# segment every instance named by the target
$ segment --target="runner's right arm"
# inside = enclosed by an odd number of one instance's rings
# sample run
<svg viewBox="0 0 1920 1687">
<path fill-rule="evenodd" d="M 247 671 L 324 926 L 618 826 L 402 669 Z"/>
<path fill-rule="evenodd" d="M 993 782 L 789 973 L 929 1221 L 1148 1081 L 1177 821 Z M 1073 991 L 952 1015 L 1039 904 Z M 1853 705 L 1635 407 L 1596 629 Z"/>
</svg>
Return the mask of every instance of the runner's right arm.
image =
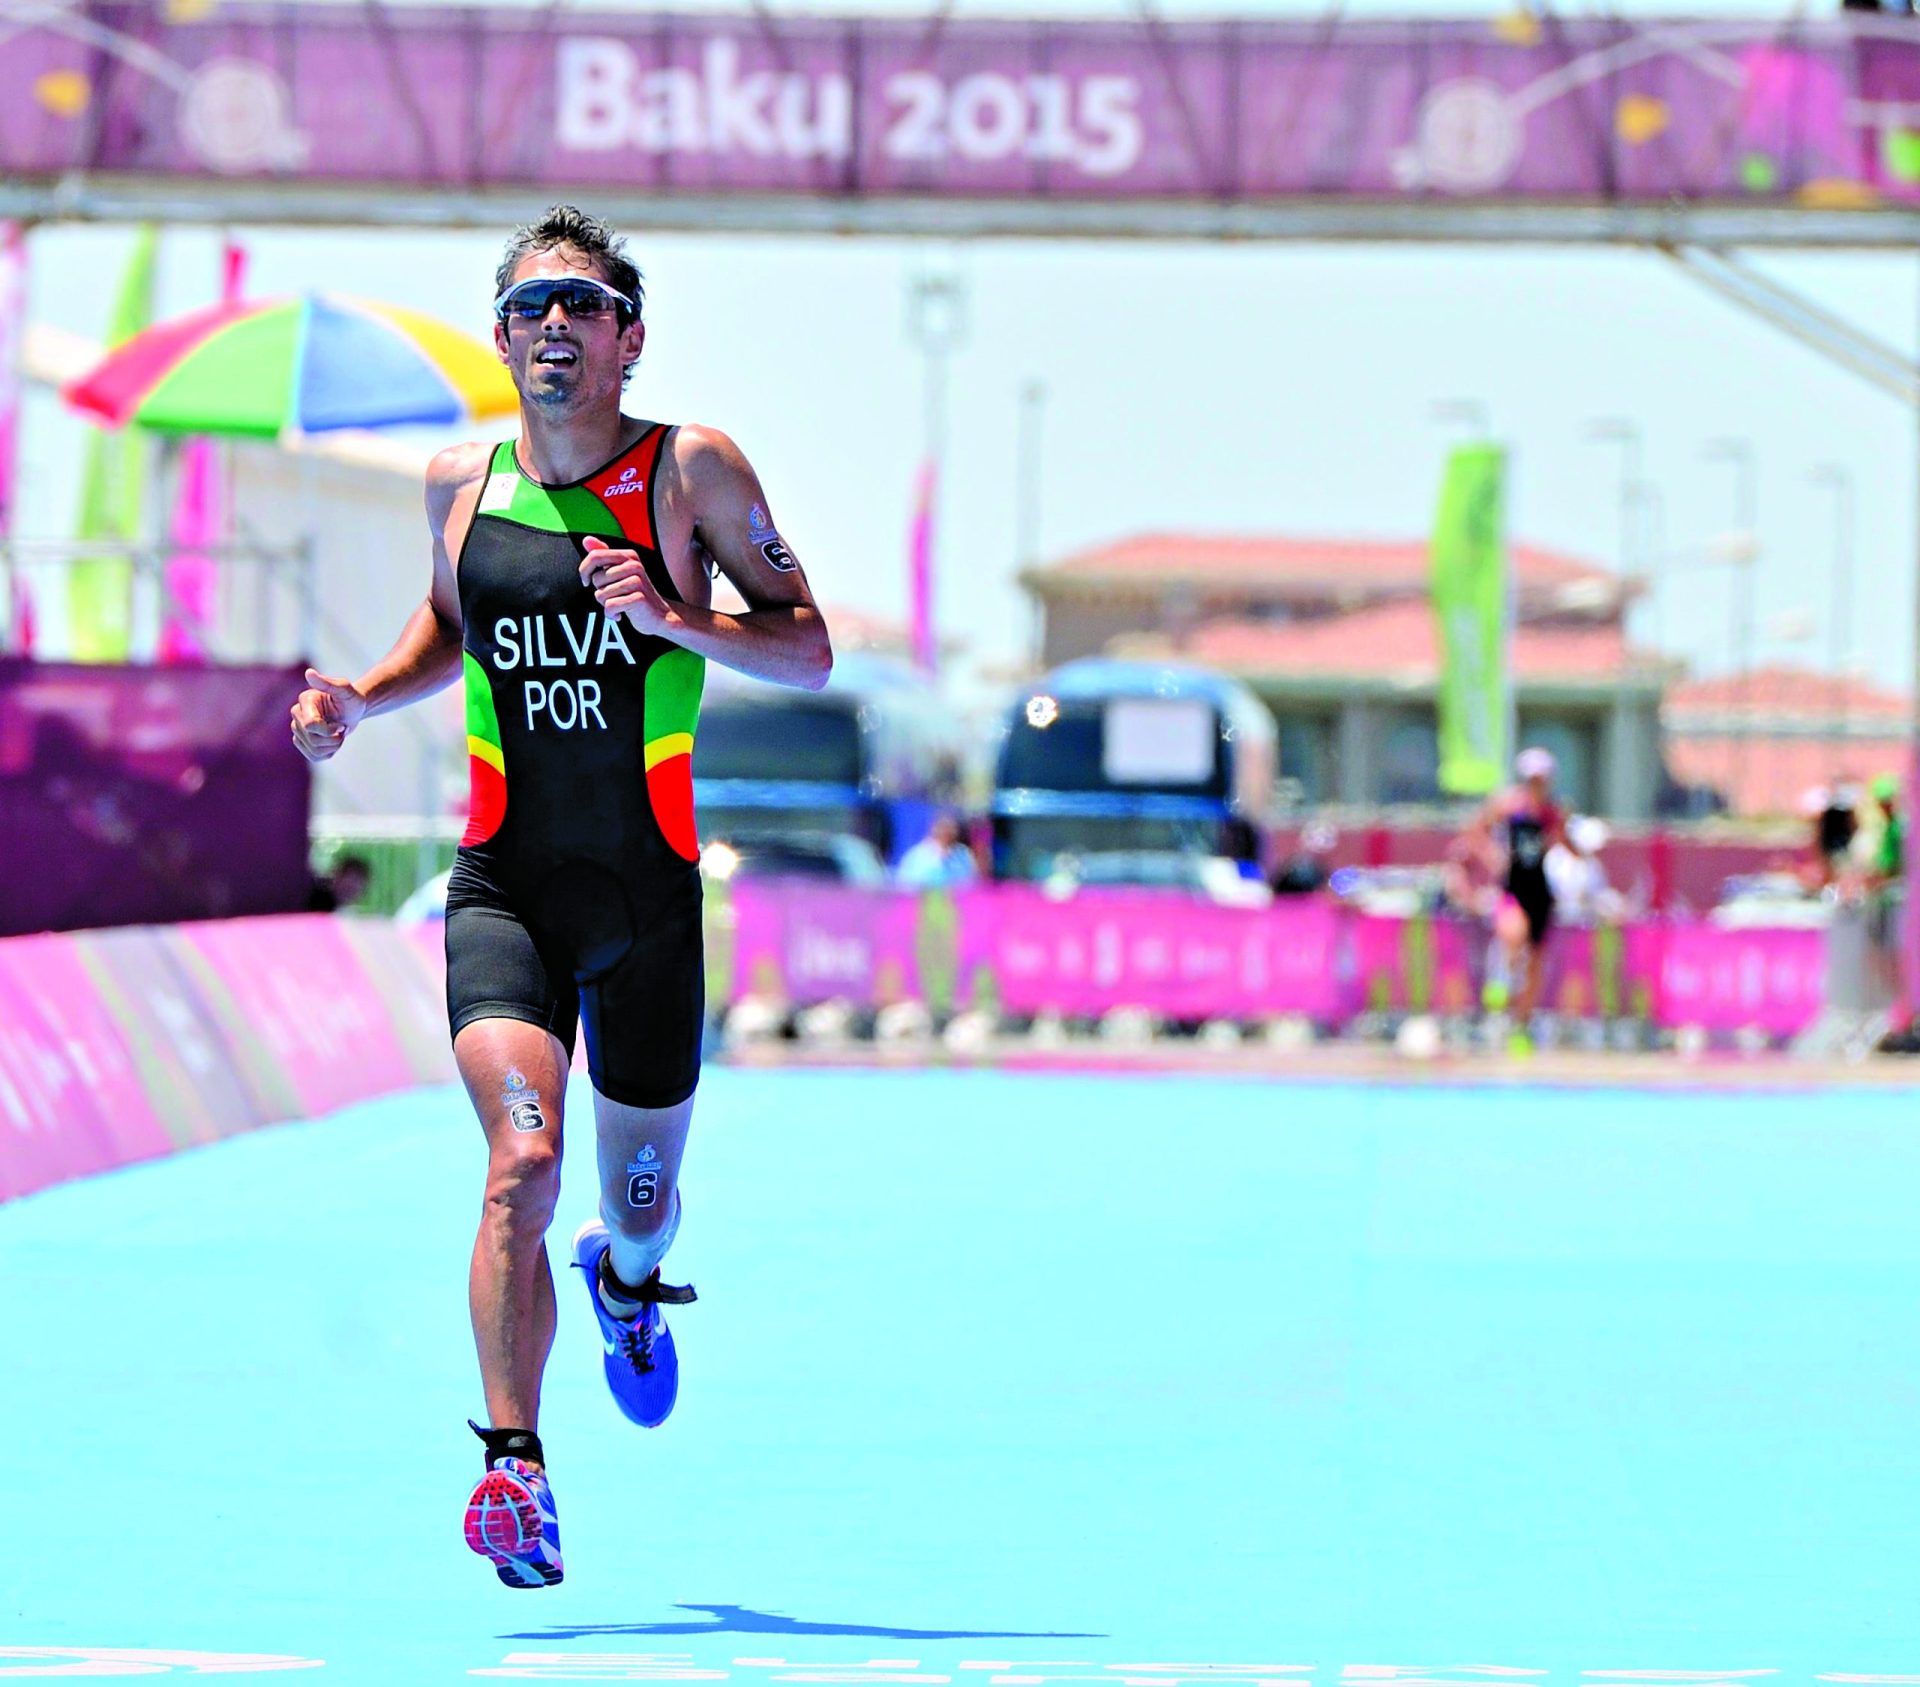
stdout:
<svg viewBox="0 0 1920 1687">
<path fill-rule="evenodd" d="M 1460 835 L 1459 841 L 1479 864 L 1482 870 L 1496 878 L 1504 874 L 1506 863 L 1495 837 L 1496 828 L 1504 817 L 1505 793 L 1496 792 L 1486 799 Z"/>
<path fill-rule="evenodd" d="M 461 668 L 462 620 L 453 563 L 486 471 L 491 450 L 483 444 L 466 444 L 442 450 L 430 463 L 426 479 L 426 504 L 432 543 L 432 574 L 429 593 L 404 626 L 391 651 L 355 682 L 307 670 L 308 689 L 302 692 L 291 710 L 293 740 L 302 755 L 315 762 L 330 758 L 364 717 L 398 708 L 441 689 L 458 676 Z"/>
</svg>

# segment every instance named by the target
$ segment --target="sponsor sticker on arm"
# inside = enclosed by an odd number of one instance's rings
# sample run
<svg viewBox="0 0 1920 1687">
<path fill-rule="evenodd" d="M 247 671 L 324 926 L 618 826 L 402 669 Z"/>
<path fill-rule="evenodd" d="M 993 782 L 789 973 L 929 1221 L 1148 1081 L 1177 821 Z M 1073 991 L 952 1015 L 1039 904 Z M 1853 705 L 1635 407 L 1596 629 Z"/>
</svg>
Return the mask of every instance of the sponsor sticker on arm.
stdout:
<svg viewBox="0 0 1920 1687">
<path fill-rule="evenodd" d="M 764 506 L 756 501 L 751 507 L 748 520 L 748 541 L 758 549 L 763 558 L 775 571 L 785 573 L 798 570 L 797 560 L 776 531 Z"/>
</svg>

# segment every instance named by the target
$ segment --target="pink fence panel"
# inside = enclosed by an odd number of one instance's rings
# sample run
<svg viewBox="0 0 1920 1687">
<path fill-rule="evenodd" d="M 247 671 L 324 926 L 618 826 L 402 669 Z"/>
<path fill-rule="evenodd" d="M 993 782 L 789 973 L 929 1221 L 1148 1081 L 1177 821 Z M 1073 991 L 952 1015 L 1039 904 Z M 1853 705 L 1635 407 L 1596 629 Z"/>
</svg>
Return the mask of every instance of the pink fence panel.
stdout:
<svg viewBox="0 0 1920 1687">
<path fill-rule="evenodd" d="M 0 967 L 16 993 L 14 1000 L 29 1000 L 44 1041 L 37 1052 L 41 1071 L 58 1082 L 50 1121 L 61 1122 L 68 1108 L 83 1112 L 95 1123 L 92 1133 L 106 1165 L 155 1157 L 179 1145 L 167 1130 L 137 1067 L 126 1034 L 71 940 L 46 935 L 0 946 Z"/>
<path fill-rule="evenodd" d="M 1258 909 L 1228 907 L 1170 892 L 1113 890 L 1056 899 L 1031 885 L 984 885 L 949 894 L 876 893 L 801 881 L 740 884 L 710 906 L 711 999 L 716 1008 L 752 994 L 798 1006 L 836 997 L 869 1008 L 915 998 L 940 1011 L 971 1005 L 995 1006 L 1019 1017 L 1048 1011 L 1081 1018 L 1133 1006 L 1176 1020 L 1300 1015 L 1334 1028 L 1367 1014 L 1471 1015 L 1478 1008 L 1490 938 L 1486 926 L 1447 919 L 1370 916 L 1315 899 L 1282 900 Z M 1622 927 L 1556 928 L 1546 952 L 1542 1007 L 1575 1020 L 1629 1020 L 1790 1036 L 1809 1024 L 1823 1005 L 1824 935 L 1795 929 L 1728 932 L 1703 924 L 1654 922 Z"/>
<path fill-rule="evenodd" d="M 1669 1026 L 1695 1025 L 1716 1033 L 1754 1028 L 1775 1036 L 1793 1035 L 1815 1021 L 1824 1003 L 1826 962 L 1825 933 L 1818 930 L 1780 929 L 1727 930 L 1702 924 L 1674 924 L 1650 935 L 1649 952 L 1658 957 L 1656 1010 L 1660 1023 Z"/>
<path fill-rule="evenodd" d="M 969 893 L 960 903 L 962 922 L 990 909 L 992 970 L 1004 1008 L 1019 1014 L 1051 1011 L 1078 1016 L 1099 1014 L 1118 1006 L 1142 1007 L 1176 1020 L 1301 1014 L 1331 1020 L 1340 1008 L 1337 968 L 1341 941 L 1337 911 L 1324 904 L 1278 905 L 1270 909 L 1234 908 L 1151 892 L 1098 892 L 1060 902 L 1027 887 L 1000 886 Z"/>
<path fill-rule="evenodd" d="M 385 923 L 291 915 L 194 926 L 53 934 L 0 940 L 0 1200 L 223 1137 L 276 1120 L 317 1114 L 373 1095 L 453 1076 L 433 944 Z"/>
<path fill-rule="evenodd" d="M 265 1084 L 270 1111 L 280 1117 L 323 1112 L 415 1082 L 407 1053 L 362 964 L 332 916 L 315 915 L 201 924 L 179 928 L 186 954 L 203 962 L 211 1006 L 246 1059 L 246 1068 Z"/>
<path fill-rule="evenodd" d="M 913 893 L 865 890 L 814 882 L 770 879 L 745 882 L 722 891 L 708 890 L 708 960 L 725 981 L 724 1001 L 753 995 L 803 1006 L 836 998 L 876 1007 L 921 995 L 919 945 L 922 900 Z"/>
<path fill-rule="evenodd" d="M 71 943 L 101 1001 L 125 1039 L 143 1091 L 150 1099 L 174 1147 L 214 1141 L 266 1122 L 266 1116 L 234 1070 L 220 1028 L 203 995 L 180 963 L 178 928 L 134 927 L 74 934 Z"/>
<path fill-rule="evenodd" d="M 378 999 L 388 1025 L 401 1046 L 411 1080 L 420 1084 L 450 1082 L 458 1076 L 452 1056 L 445 995 L 443 925 L 399 926 L 384 920 L 344 919 L 335 928 L 354 955 Z"/>
<path fill-rule="evenodd" d="M 317 1114 L 378 1094 L 452 1076 L 440 986 L 439 933 L 309 915 L 0 940 L 0 1199 L 273 1121 Z M 1014 1014 L 1094 1015 L 1128 1005 L 1180 1020 L 1298 1014 L 1335 1027 L 1364 1012 L 1471 1012 L 1487 934 L 1455 921 L 1372 919 L 1311 899 L 1246 910 L 1145 890 L 1090 893 L 1059 902 L 1028 886 L 988 886 L 926 896 L 766 881 L 712 898 L 709 940 L 718 1004 L 757 992 L 797 1005 L 839 997 L 870 1008 L 918 998 L 938 1009 L 993 1003 Z M 1825 933 L 1807 930 L 1733 930 L 1682 922 L 1555 934 L 1545 988 L 1547 1005 L 1577 1019 L 1650 1018 L 1663 1025 L 1792 1036 L 1822 1011 L 1826 966 Z"/>
<path fill-rule="evenodd" d="M 1414 1012 L 1456 1016 L 1471 1012 L 1478 1000 L 1483 936 L 1475 927 L 1427 918 L 1407 919 L 1330 910 L 1342 931 L 1341 1018 L 1350 1018 L 1362 1013 Z"/>
<path fill-rule="evenodd" d="M 119 1164 L 101 1098 L 90 1088 L 90 1071 L 67 1038 L 61 1025 L 40 1008 L 41 991 L 12 968 L 0 969 L 0 1200 L 9 1198 Z"/>
</svg>

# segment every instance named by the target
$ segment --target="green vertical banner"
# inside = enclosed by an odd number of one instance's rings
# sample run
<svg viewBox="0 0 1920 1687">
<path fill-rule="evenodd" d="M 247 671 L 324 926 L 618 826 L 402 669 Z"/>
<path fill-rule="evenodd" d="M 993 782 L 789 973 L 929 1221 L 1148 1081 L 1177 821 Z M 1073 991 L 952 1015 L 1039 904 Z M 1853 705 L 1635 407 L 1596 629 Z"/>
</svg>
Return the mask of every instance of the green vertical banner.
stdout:
<svg viewBox="0 0 1920 1687">
<path fill-rule="evenodd" d="M 1447 462 L 1431 549 L 1431 587 L 1441 658 L 1438 704 L 1439 784 L 1449 795 L 1482 796 L 1502 783 L 1510 753 L 1509 584 L 1504 528 L 1504 449 L 1494 444 L 1477 444 L 1455 448 Z"/>
<path fill-rule="evenodd" d="M 118 430 L 94 430 L 88 442 L 77 534 L 78 540 L 136 541 L 142 536 L 148 442 L 140 429 L 131 426 Z M 128 555 L 83 556 L 70 567 L 68 582 L 69 635 L 72 658 L 77 661 L 125 662 L 131 654 L 133 563 Z M 141 227 L 121 285 L 107 339 L 110 348 L 130 338 L 150 324 L 157 230 L 152 224 Z"/>
</svg>

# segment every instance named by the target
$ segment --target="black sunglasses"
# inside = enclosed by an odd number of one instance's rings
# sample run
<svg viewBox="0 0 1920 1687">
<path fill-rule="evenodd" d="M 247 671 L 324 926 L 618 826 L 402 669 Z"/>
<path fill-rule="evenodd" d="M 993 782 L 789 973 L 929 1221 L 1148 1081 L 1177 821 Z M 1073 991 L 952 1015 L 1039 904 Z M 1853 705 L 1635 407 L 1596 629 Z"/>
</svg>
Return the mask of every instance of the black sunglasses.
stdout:
<svg viewBox="0 0 1920 1687">
<path fill-rule="evenodd" d="M 589 277 L 537 277 L 521 281 L 500 294 L 494 305 L 496 317 L 503 323 L 515 318 L 536 321 L 544 319 L 556 301 L 570 318 L 599 316 L 613 310 L 624 324 L 638 319 L 639 309 L 633 300 L 604 283 Z"/>
</svg>

